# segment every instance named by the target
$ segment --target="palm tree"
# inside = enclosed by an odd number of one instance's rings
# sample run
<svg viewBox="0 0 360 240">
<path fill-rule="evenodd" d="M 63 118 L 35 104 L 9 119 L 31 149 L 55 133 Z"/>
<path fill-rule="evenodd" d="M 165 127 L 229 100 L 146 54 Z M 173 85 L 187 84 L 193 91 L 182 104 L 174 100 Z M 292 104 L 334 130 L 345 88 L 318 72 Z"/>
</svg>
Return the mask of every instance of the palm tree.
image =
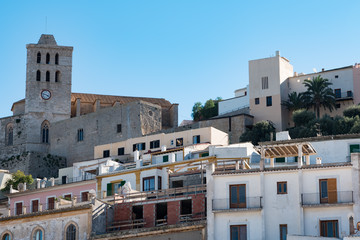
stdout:
<svg viewBox="0 0 360 240">
<path fill-rule="evenodd" d="M 289 94 L 288 95 L 288 100 L 284 101 L 282 101 L 282 105 L 286 107 L 290 112 L 301 109 L 306 107 L 305 104 L 303 96 L 303 93 L 301 93 L 297 94 L 297 92 L 293 92 Z"/>
<path fill-rule="evenodd" d="M 329 86 L 333 84 L 327 79 L 322 78 L 319 74 L 319 76 L 315 77 L 311 80 L 307 79 L 308 80 L 304 80 L 304 84 L 307 88 L 307 90 L 304 94 L 304 100 L 308 107 L 314 107 L 314 112 L 315 110 L 318 120 L 320 117 L 320 107 L 323 106 L 325 110 L 327 107 L 331 112 L 335 107 L 335 95 L 333 91 Z"/>
</svg>

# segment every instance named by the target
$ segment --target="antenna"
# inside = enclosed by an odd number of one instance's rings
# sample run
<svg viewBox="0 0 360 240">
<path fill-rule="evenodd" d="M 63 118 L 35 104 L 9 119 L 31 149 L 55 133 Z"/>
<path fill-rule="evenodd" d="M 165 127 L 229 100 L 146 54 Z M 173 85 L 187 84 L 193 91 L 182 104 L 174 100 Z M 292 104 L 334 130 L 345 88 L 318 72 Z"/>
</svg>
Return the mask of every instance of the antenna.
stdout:
<svg viewBox="0 0 360 240">
<path fill-rule="evenodd" d="M 47 15 L 45 18 L 45 33 L 47 33 Z"/>
</svg>

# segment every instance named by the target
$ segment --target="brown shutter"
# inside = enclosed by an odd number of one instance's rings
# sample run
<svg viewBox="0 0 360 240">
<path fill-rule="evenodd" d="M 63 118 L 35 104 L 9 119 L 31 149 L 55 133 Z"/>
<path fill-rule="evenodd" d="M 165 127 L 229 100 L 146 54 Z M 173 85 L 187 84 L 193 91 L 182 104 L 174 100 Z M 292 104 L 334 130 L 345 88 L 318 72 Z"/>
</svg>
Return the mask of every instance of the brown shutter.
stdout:
<svg viewBox="0 0 360 240">
<path fill-rule="evenodd" d="M 337 191 L 336 178 L 331 178 L 333 179 L 328 179 L 328 203 L 336 203 L 337 201 Z"/>
</svg>

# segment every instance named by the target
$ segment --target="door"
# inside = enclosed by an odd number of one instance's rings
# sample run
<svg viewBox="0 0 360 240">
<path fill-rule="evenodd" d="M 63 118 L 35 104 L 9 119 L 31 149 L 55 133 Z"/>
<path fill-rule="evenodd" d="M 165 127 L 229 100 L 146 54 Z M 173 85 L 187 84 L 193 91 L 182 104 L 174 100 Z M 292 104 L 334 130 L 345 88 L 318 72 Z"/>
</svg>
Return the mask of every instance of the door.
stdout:
<svg viewBox="0 0 360 240">
<path fill-rule="evenodd" d="M 54 197 L 50 197 L 49 199 L 48 197 L 48 210 L 51 210 L 55 208 L 55 198 Z"/>
<path fill-rule="evenodd" d="M 88 193 L 90 192 L 82 192 L 81 195 L 81 201 L 83 202 L 88 201 Z"/>
<path fill-rule="evenodd" d="M 23 206 L 22 207 L 22 202 L 18 202 L 20 203 L 16 203 L 16 215 L 21 215 L 22 214 L 22 210 Z"/>
<path fill-rule="evenodd" d="M 320 203 L 336 203 L 337 201 L 337 189 L 336 178 L 331 178 L 333 179 L 321 179 L 319 180 L 320 198 Z"/>
<path fill-rule="evenodd" d="M 32 203 L 32 212 L 38 212 L 39 200 L 33 200 Z"/>
<path fill-rule="evenodd" d="M 246 208 L 246 185 L 244 184 L 241 184 L 237 185 L 230 185 L 230 208 Z"/>
</svg>

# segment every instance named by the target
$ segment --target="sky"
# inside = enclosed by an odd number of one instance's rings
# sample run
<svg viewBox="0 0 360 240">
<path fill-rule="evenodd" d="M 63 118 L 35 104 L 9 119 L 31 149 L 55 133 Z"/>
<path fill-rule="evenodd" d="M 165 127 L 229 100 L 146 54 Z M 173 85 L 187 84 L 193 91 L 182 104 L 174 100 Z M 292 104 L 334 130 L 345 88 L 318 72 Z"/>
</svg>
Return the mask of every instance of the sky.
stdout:
<svg viewBox="0 0 360 240">
<path fill-rule="evenodd" d="M 72 92 L 130 96 L 164 98 L 179 105 L 179 123 L 185 119 L 191 119 L 192 107 L 196 101 L 202 103 L 211 98 L 221 97 L 225 99 L 234 97 L 234 90 L 244 87 L 248 84 L 248 61 L 273 56 L 278 49 L 281 55 L 289 59 L 296 72 L 311 73 L 315 67 L 318 71 L 352 65 L 360 60 L 360 33 L 358 25 L 360 21 L 360 1 L 321 1 L 292 0 L 282 1 L 251 1 L 229 0 L 224 1 L 202 0 L 165 0 L 67 1 L 18 1 L 0 0 L 0 118 L 12 115 L 11 109 L 12 103 L 25 97 L 26 63 L 26 44 L 37 43 L 42 33 L 54 35 L 58 45 L 73 46 Z"/>
</svg>

